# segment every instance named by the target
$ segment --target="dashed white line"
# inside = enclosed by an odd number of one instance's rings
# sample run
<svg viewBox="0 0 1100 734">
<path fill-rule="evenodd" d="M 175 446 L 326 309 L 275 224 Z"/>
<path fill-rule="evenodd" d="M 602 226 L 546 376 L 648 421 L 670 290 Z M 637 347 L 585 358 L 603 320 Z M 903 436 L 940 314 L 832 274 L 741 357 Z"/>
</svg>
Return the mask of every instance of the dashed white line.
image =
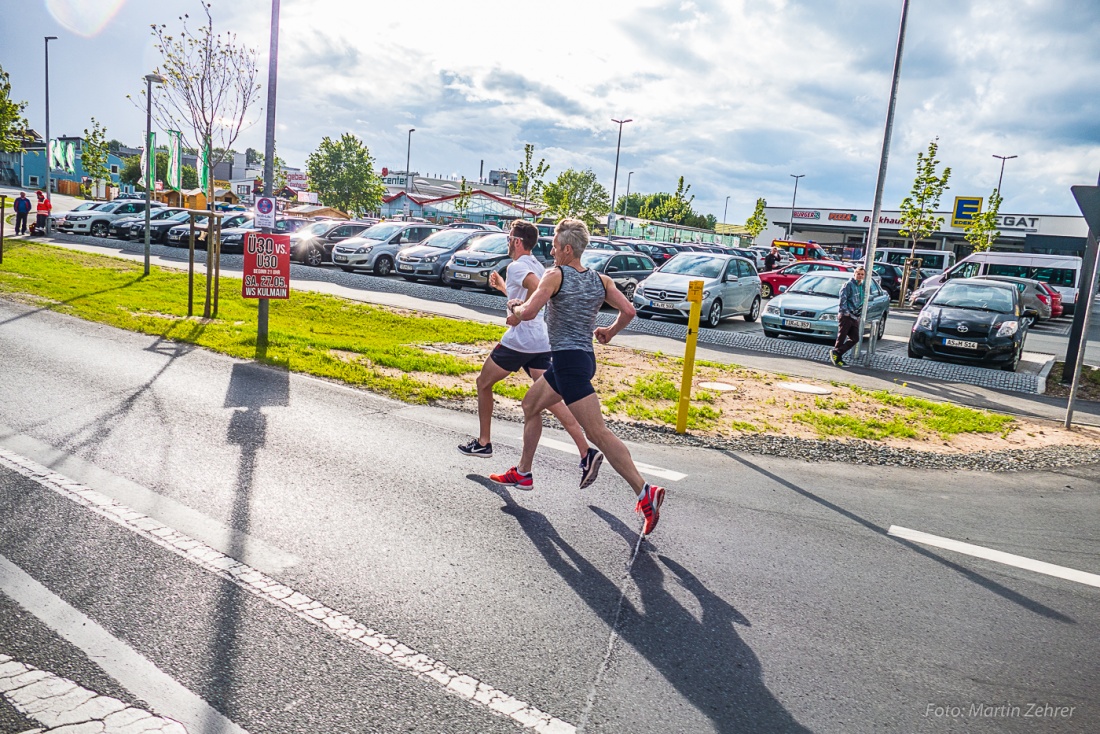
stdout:
<svg viewBox="0 0 1100 734">
<path fill-rule="evenodd" d="M 687 475 L 673 470 L 663 468 L 640 462 L 635 461 L 635 465 L 639 471 L 645 474 L 658 477 L 671 481 L 679 481 L 687 477 Z M 549 438 L 544 437 L 540 439 L 540 445 L 553 449 L 565 452 L 573 455 L 577 455 L 577 449 L 574 444 L 564 442 Z"/>
<path fill-rule="evenodd" d="M 983 547 L 898 526 L 891 526 L 888 531 L 889 535 L 901 538 L 925 545 L 941 548 L 1027 570 L 1091 586 L 1100 588 L 1100 575 L 1086 572 Z"/>
<path fill-rule="evenodd" d="M 155 520 L 29 459 L 0 447 L 0 464 L 171 552 L 223 579 L 364 651 L 377 655 L 423 680 L 437 684 L 448 692 L 477 705 L 483 706 L 541 734 L 575 734 L 576 727 L 473 677 L 451 668 L 444 663 L 421 653 L 384 634 L 281 583 L 257 570 Z"/>
</svg>

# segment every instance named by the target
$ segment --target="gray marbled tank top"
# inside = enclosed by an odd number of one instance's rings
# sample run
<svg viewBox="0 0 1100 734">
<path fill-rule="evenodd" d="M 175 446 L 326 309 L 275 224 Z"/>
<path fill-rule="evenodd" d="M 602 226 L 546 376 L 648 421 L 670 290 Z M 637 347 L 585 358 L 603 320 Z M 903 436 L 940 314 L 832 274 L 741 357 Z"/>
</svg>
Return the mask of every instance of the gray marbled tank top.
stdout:
<svg viewBox="0 0 1100 734">
<path fill-rule="evenodd" d="M 571 267 L 560 267 L 562 281 L 558 292 L 551 297 L 546 307 L 546 323 L 552 351 L 581 350 L 593 352 L 593 334 L 598 313 L 606 297 L 605 289 L 599 273 L 590 268 L 580 272 Z"/>
</svg>

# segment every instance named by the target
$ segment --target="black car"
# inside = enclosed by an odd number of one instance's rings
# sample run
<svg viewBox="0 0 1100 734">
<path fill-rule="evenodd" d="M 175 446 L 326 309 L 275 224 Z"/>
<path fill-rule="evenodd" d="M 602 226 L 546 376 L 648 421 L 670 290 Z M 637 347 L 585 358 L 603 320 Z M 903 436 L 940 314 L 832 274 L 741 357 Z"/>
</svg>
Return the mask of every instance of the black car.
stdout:
<svg viewBox="0 0 1100 734">
<path fill-rule="evenodd" d="M 903 277 L 903 267 L 888 263 L 876 261 L 873 265 L 873 275 L 894 302 L 900 297 L 901 284 Z M 907 292 L 912 293 L 918 289 L 924 277 L 921 271 L 915 268 L 910 271 Z"/>
<path fill-rule="evenodd" d="M 185 209 L 164 218 L 156 219 L 151 219 L 149 227 L 150 242 L 167 242 L 166 238 L 169 231 L 189 221 L 189 214 Z M 145 228 L 144 219 L 131 223 L 129 238 L 143 239 Z"/>
<path fill-rule="evenodd" d="M 637 252 L 643 253 L 649 257 L 659 266 L 680 252 L 671 245 L 652 242 L 638 241 L 629 241 L 628 244 Z"/>
<path fill-rule="evenodd" d="M 251 217 L 237 226 L 225 229 L 221 233 L 221 248 L 223 253 L 243 253 L 244 240 L 248 233 L 259 229 Z M 292 234 L 311 222 L 303 218 L 287 217 L 281 217 L 276 219 L 274 230 L 274 234 Z"/>
<path fill-rule="evenodd" d="M 586 249 L 581 258 L 581 264 L 611 278 L 628 300 L 632 300 L 638 284 L 654 272 L 656 268 L 654 261 L 644 254 L 637 252 L 623 252 Z"/>
<path fill-rule="evenodd" d="M 302 228 L 293 235 L 291 241 L 291 259 L 313 266 L 319 266 L 326 261 L 331 262 L 332 249 L 337 243 L 358 235 L 373 226 L 369 223 L 340 220 L 323 220 Z"/>
<path fill-rule="evenodd" d="M 604 237 L 590 237 L 588 245 L 586 249 L 597 250 L 620 251 L 630 251 L 634 249 L 631 245 L 617 241 L 611 241 Z"/>
<path fill-rule="evenodd" d="M 145 217 L 144 212 L 143 214 L 124 217 L 114 220 L 110 225 L 108 231 L 109 236 L 127 240 L 131 238 L 143 238 Z M 150 221 L 159 221 L 167 219 L 185 210 L 178 207 L 167 207 L 150 211 Z M 151 234 L 151 241 L 154 239 Z"/>
<path fill-rule="evenodd" d="M 948 281 L 936 291 L 917 318 L 909 339 L 908 354 L 911 358 L 930 357 L 972 363 L 983 363 L 998 366 L 1007 371 L 1015 371 L 1019 365 L 1027 332 L 1027 319 L 1035 316 L 1022 309 L 1018 291 L 1012 283 L 967 280 Z"/>
<path fill-rule="evenodd" d="M 164 237 L 164 242 L 170 246 L 177 247 L 189 247 L 190 224 L 185 216 L 182 226 L 178 223 L 174 226 L 168 228 Z M 245 226 L 252 220 L 253 214 L 249 212 L 242 212 L 223 217 L 221 223 L 224 242 L 224 234 L 227 230 Z M 207 249 L 207 216 L 198 215 L 195 222 L 195 249 Z"/>
</svg>

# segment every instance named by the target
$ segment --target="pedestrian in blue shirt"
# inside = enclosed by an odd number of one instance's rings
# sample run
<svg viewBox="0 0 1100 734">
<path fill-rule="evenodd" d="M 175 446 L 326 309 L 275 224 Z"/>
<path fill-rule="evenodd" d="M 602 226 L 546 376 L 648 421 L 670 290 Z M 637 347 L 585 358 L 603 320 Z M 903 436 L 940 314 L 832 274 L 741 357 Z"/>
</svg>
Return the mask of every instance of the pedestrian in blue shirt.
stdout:
<svg viewBox="0 0 1100 734">
<path fill-rule="evenodd" d="M 27 227 L 28 215 L 31 210 L 31 202 L 26 196 L 26 192 L 20 192 L 20 196 L 14 200 L 14 207 L 16 215 L 15 220 L 15 234 L 27 234 Z"/>
<path fill-rule="evenodd" d="M 838 329 L 836 343 L 830 355 L 830 359 L 835 366 L 841 367 L 846 366 L 842 358 L 853 346 L 859 342 L 861 334 L 860 320 L 864 299 L 864 291 L 863 282 L 866 272 L 864 266 L 858 266 L 855 271 L 852 278 L 844 284 L 839 296 Z"/>
</svg>

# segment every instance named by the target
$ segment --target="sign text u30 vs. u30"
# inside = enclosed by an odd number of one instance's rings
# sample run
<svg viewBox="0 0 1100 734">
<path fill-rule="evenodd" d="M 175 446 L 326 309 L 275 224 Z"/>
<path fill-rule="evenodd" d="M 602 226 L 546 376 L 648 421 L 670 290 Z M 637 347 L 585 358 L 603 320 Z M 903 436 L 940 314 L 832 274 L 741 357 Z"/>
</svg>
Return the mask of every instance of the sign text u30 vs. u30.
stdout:
<svg viewBox="0 0 1100 734">
<path fill-rule="evenodd" d="M 290 235 L 273 235 L 254 232 L 249 232 L 245 240 L 244 253 L 242 297 L 249 298 L 288 299 L 290 290 Z"/>
</svg>

